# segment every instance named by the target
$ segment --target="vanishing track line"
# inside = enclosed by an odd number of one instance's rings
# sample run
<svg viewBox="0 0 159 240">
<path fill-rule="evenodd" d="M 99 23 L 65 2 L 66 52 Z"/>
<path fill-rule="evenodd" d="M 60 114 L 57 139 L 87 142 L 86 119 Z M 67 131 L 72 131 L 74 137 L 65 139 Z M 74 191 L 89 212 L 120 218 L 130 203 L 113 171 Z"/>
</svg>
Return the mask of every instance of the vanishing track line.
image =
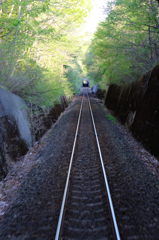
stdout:
<svg viewBox="0 0 159 240">
<path fill-rule="evenodd" d="M 116 220 L 106 175 L 96 129 L 88 93 L 88 88 L 83 88 L 83 97 L 81 103 L 75 136 L 66 183 L 59 218 L 55 239 L 55 240 L 64 239 L 83 239 L 91 240 L 96 239 L 100 240 L 115 239 L 120 240 L 120 237 Z"/>
</svg>

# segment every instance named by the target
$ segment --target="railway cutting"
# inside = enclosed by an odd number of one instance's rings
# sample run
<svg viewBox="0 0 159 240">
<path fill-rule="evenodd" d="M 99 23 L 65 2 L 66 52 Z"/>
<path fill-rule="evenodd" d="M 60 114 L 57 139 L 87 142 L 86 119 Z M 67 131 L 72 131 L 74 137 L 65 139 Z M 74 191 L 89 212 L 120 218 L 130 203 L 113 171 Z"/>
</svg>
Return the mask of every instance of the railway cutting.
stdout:
<svg viewBox="0 0 159 240">
<path fill-rule="evenodd" d="M 55 239 L 78 240 L 111 240 L 119 238 L 123 240 L 158 240 L 159 226 L 159 210 L 158 205 L 159 199 L 158 176 L 152 173 L 143 160 L 137 153 L 138 149 L 133 150 L 132 146 L 138 145 L 127 132 L 125 133 L 119 125 L 113 123 L 106 115 L 111 114 L 105 109 L 88 93 L 89 101 L 85 87 L 83 93 L 77 96 L 54 127 L 42 141 L 40 151 L 33 148 L 21 162 L 15 164 L 15 168 L 1 184 L 0 195 L 7 207 L 4 213 L 0 212 L 0 239 L 11 240 L 31 239 L 36 240 L 51 240 Z M 106 186 L 105 173 L 109 184 L 109 187 L 114 213 L 111 210 L 109 195 Z M 68 183 L 68 188 L 65 192 L 67 177 L 70 168 L 70 177 Z M 70 157 L 72 160 L 72 166 L 70 167 Z M 115 232 L 116 224 L 119 232 Z M 34 164 L 31 166 L 30 157 Z M 65 193 L 65 201 L 63 201 L 64 194 Z M 78 121 L 79 117 L 80 112 L 80 121 Z M 115 215 L 116 221 L 113 220 Z M 89 106 L 91 106 L 92 114 Z M 94 128 L 93 120 L 95 124 Z M 102 165 L 101 157 L 103 161 Z"/>
<path fill-rule="evenodd" d="M 113 235 L 111 231 L 114 230 L 114 239 L 121 240 L 116 220 L 112 201 L 108 183 L 104 166 L 97 133 L 94 120 L 88 92 L 88 88 L 83 88 L 83 95 L 81 103 L 76 131 L 67 178 L 65 188 L 59 219 L 55 240 L 61 239 L 113 239 Z M 108 202 L 106 202 L 106 198 L 108 198 Z M 111 228 L 111 222 L 112 223 L 112 230 Z M 109 209 L 110 211 L 110 217 L 109 214 Z"/>
</svg>

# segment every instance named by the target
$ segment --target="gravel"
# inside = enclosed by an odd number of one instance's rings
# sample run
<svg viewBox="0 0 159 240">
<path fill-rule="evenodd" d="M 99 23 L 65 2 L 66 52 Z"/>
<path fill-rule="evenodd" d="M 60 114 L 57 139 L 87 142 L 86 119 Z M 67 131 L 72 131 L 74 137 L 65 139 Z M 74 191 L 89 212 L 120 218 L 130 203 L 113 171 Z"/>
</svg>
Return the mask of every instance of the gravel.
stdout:
<svg viewBox="0 0 159 240">
<path fill-rule="evenodd" d="M 107 199 L 104 180 L 96 141 L 88 102 L 86 93 L 83 101 L 83 105 L 77 141 L 75 154 L 74 155 L 74 160 L 72 166 L 71 177 L 69 189 L 68 200 L 65 211 L 65 216 L 63 225 L 62 238 L 66 240 L 75 239 L 100 240 L 113 239 L 113 233 L 111 225 L 111 220 L 109 214 L 109 208 L 107 203 Z"/>
<path fill-rule="evenodd" d="M 113 201 L 120 233 L 122 239 L 142 239 L 144 240 L 149 239 L 155 240 L 159 239 L 159 199 L 158 176 L 151 173 L 139 157 L 126 140 L 123 132 L 120 128 L 106 117 L 110 113 L 103 109 L 95 100 L 91 100 L 92 107 L 94 108 L 94 117 L 96 124 L 100 145 L 107 174 Z"/>
<path fill-rule="evenodd" d="M 55 234 L 56 228 L 64 187 L 70 156 L 72 148 L 77 120 L 80 104 L 80 98 L 71 105 L 71 107 L 64 114 L 61 119 L 52 132 L 47 142 L 37 154 L 35 161 L 39 160 L 32 169 L 28 172 L 27 176 L 21 184 L 18 190 L 18 192 L 14 201 L 7 210 L 1 221 L 0 228 L 0 239 L 52 239 Z"/>
<path fill-rule="evenodd" d="M 10 239 L 15 240 L 30 239 L 54 239 L 62 197 L 70 158 L 74 137 L 80 105 L 81 97 L 79 96 L 71 105 L 63 115 L 53 131 L 49 133 L 48 138 L 41 149 L 35 155 L 33 161 L 34 163 L 20 183 L 12 197 L 12 201 L 10 201 L 5 211 L 1 218 L 0 225 L 0 239 Z M 105 116 L 110 113 L 105 109 L 95 100 L 91 99 L 92 108 L 96 124 L 99 140 L 110 187 L 120 233 L 122 239 L 157 240 L 159 233 L 159 184 L 158 171 L 151 171 L 144 162 L 139 153 L 139 148 L 135 147 L 137 143 L 132 138 L 119 124 L 114 124 Z M 2 187 L 7 184 L 4 179 Z M 12 173 L 14 179 L 15 169 Z"/>
</svg>

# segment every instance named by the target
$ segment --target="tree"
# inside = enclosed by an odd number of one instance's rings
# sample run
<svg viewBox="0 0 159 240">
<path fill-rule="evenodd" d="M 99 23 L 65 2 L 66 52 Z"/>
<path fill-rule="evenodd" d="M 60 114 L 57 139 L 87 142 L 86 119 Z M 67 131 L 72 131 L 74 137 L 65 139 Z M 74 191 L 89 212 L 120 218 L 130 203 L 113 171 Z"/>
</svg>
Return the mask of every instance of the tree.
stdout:
<svg viewBox="0 0 159 240">
<path fill-rule="evenodd" d="M 159 30 L 158 5 L 157 1 L 153 0 L 141 0 L 139 1 L 118 0 L 110 3 L 105 11 L 109 14 L 105 21 L 101 22 L 98 27 L 97 31 L 91 45 L 93 50 L 94 54 L 98 60 L 98 66 L 101 70 L 102 67 L 102 75 L 101 82 L 106 83 L 113 82 L 122 83 L 134 81 L 144 73 L 153 68 L 159 61 Z"/>
<path fill-rule="evenodd" d="M 35 103 L 48 105 L 52 105 L 52 103 L 60 95 L 67 94 L 71 94 L 70 84 L 64 76 L 63 65 L 69 64 L 72 60 L 74 55 L 78 50 L 80 46 L 78 44 L 78 29 L 84 21 L 91 8 L 91 1 L 81 0 L 66 0 L 68 1 L 54 0 L 39 1 L 31 0 L 5 0 L 0 3 L 1 8 L 0 15 L 0 33 L 1 39 L 0 43 L 1 47 L 0 54 L 0 71 L 1 87 L 4 87 L 17 94 L 29 100 L 31 98 Z"/>
</svg>

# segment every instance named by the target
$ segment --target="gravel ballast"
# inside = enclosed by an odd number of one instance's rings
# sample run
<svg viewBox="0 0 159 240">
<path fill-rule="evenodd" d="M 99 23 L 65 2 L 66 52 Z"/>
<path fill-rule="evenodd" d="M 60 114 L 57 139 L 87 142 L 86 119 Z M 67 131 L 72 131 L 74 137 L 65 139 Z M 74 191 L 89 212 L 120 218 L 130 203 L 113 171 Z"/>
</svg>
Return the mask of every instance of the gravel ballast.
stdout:
<svg viewBox="0 0 159 240">
<path fill-rule="evenodd" d="M 120 233 L 122 238 L 130 240 L 132 239 L 155 240 L 159 239 L 159 203 L 158 172 L 156 169 L 156 175 L 151 173 L 136 153 L 135 151 L 132 151 L 129 141 L 127 141 L 121 128 L 107 119 L 106 115 L 110 115 L 108 111 L 102 111 L 102 107 L 93 99 L 91 103 L 94 110 L 94 117 L 96 124 L 99 140 L 107 174 L 115 210 Z M 158 164 L 156 164 L 156 168 L 158 168 Z"/>
<path fill-rule="evenodd" d="M 42 144 L 41 150 L 37 151 L 33 160 L 34 164 L 28 171 L 22 179 L 14 192 L 11 194 L 12 200 L 5 200 L 8 205 L 0 219 L 0 239 L 54 239 L 63 193 L 75 132 L 81 100 L 81 96 L 79 96 L 64 113 L 64 114 Z M 91 103 L 104 162 L 107 174 L 120 232 L 122 239 L 157 240 L 159 233 L 159 194 L 158 161 L 153 168 L 146 165 L 140 155 L 139 145 L 124 128 L 118 124 L 114 124 L 105 116 L 110 113 L 105 109 L 95 100 L 91 98 Z M 6 177 L 0 185 L 0 197 L 2 197 L 5 186 L 8 186 Z M 8 174 L 8 179 L 15 178 L 16 167 L 9 176 Z M 142 148 L 141 148 L 142 153 L 144 150 L 150 160 L 154 158 Z"/>
</svg>

